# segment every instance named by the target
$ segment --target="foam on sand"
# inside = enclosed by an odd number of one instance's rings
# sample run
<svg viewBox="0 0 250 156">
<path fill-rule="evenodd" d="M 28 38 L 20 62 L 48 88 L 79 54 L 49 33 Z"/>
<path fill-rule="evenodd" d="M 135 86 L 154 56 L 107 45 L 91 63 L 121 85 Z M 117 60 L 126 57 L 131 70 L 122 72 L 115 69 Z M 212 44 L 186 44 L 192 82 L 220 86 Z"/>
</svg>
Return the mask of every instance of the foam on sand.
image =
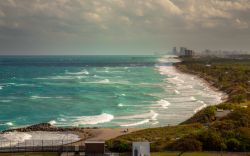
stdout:
<svg viewBox="0 0 250 156">
<path fill-rule="evenodd" d="M 200 106 L 194 110 L 194 113 L 196 113 L 201 110 L 207 106 L 208 105 L 203 102 L 203 105 Z"/>
<path fill-rule="evenodd" d="M 4 147 L 12 145 L 12 146 L 18 144 L 18 142 L 23 143 L 21 142 L 25 142 L 25 140 L 28 140 L 32 138 L 32 136 L 31 135 L 27 133 L 13 132 L 9 132 L 1 134 L 0 135 L 1 147 Z M 11 145 L 10 143 L 11 140 Z"/>
<path fill-rule="evenodd" d="M 0 134 L 0 140 L 2 144 L 1 147 L 9 147 L 10 145 L 10 140 L 12 148 L 14 146 L 22 147 L 25 146 L 39 146 L 62 145 L 62 139 L 64 144 L 65 144 L 78 141 L 80 140 L 80 137 L 77 135 L 71 133 L 65 132 L 50 132 L 38 131 L 36 132 L 9 132 Z"/>
</svg>

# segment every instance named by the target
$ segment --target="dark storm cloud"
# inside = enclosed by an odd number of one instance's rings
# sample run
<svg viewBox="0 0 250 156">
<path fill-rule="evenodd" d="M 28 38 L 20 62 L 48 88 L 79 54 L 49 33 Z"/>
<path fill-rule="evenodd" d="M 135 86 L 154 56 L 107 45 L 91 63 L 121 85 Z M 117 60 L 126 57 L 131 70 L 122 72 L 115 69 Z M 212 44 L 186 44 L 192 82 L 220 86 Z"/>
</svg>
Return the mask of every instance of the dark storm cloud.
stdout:
<svg viewBox="0 0 250 156">
<path fill-rule="evenodd" d="M 48 54 L 52 52 L 54 54 L 90 54 L 93 52 L 104 54 L 109 53 L 121 54 L 126 52 L 137 53 L 151 53 L 156 51 L 165 50 L 175 45 L 183 45 L 198 49 L 210 48 L 214 49 L 218 48 L 225 49 L 241 49 L 250 50 L 249 24 L 250 24 L 250 0 L 145 0 L 0 0 L 0 48 L 1 54 Z"/>
</svg>

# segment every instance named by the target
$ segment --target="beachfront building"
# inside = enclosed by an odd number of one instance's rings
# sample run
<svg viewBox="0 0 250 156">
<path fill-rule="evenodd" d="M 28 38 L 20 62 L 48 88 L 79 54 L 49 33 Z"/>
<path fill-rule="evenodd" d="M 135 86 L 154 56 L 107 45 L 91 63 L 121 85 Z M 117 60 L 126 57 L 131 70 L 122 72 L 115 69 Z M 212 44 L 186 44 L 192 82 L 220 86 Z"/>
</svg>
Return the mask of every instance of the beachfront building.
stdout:
<svg viewBox="0 0 250 156">
<path fill-rule="evenodd" d="M 173 54 L 177 55 L 181 57 L 193 57 L 195 55 L 194 51 L 185 47 L 180 47 L 180 51 L 178 52 L 176 47 L 174 47 L 173 50 Z"/>
<path fill-rule="evenodd" d="M 97 155 L 104 155 L 105 151 L 105 141 L 96 141 L 88 140 L 86 141 L 85 142 L 85 154 L 86 156 L 90 155 L 88 156 Z"/>
<path fill-rule="evenodd" d="M 173 47 L 172 53 L 174 54 L 172 55 L 178 55 L 177 47 Z"/>
<path fill-rule="evenodd" d="M 150 143 L 148 142 L 133 142 L 132 148 L 133 156 L 150 156 Z"/>
</svg>

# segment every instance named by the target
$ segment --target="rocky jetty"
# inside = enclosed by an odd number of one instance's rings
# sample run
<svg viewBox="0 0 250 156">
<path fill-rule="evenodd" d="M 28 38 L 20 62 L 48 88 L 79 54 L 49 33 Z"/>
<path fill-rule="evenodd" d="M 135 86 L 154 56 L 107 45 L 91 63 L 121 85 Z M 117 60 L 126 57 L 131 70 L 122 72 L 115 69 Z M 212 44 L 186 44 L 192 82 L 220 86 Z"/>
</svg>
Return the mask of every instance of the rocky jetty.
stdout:
<svg viewBox="0 0 250 156">
<path fill-rule="evenodd" d="M 26 127 L 21 128 L 11 129 L 3 131 L 3 133 L 8 132 L 26 132 L 37 131 L 41 131 L 58 132 L 71 131 L 80 132 L 84 132 L 85 129 L 89 129 L 87 128 L 71 127 L 56 127 L 48 123 L 41 123 L 39 124 L 38 124 Z"/>
</svg>

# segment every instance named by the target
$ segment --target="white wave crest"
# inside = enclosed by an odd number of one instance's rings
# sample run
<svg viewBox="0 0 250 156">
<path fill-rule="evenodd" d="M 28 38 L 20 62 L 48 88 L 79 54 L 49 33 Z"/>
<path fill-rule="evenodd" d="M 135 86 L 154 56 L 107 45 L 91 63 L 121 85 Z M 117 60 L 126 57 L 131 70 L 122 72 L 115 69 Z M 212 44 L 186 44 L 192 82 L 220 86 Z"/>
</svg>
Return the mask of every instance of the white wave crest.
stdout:
<svg viewBox="0 0 250 156">
<path fill-rule="evenodd" d="M 156 114 L 156 112 L 152 110 L 151 110 L 148 112 L 135 115 L 123 116 L 116 117 L 116 119 L 126 119 L 124 120 L 129 119 L 141 119 L 150 118 Z"/>
<path fill-rule="evenodd" d="M 62 96 L 50 97 L 42 96 L 38 96 L 34 95 L 36 96 L 31 96 L 30 99 L 53 99 L 51 98 L 57 99 L 61 99 L 65 98 Z"/>
<path fill-rule="evenodd" d="M 126 116 L 121 116 L 116 118 L 119 119 L 123 119 L 127 120 L 128 119 L 133 120 L 137 120 L 141 119 L 141 121 L 132 122 L 128 123 L 120 124 L 121 127 L 129 127 L 141 125 L 149 122 L 154 122 L 152 121 L 156 122 L 157 120 L 157 118 L 159 114 L 155 112 L 152 109 L 150 112 L 136 115 Z"/>
<path fill-rule="evenodd" d="M 122 127 L 128 127 L 141 125 L 149 122 L 151 120 L 148 119 L 146 119 L 138 122 L 125 124 L 119 125 Z"/>
<path fill-rule="evenodd" d="M 155 113 L 151 118 L 151 120 L 155 120 L 153 121 L 157 120 L 157 118 L 159 114 L 157 113 Z"/>
<path fill-rule="evenodd" d="M 11 122 L 7 122 L 3 125 L 11 126 L 15 125 Z"/>
<path fill-rule="evenodd" d="M 203 105 L 199 107 L 194 110 L 194 113 L 196 113 L 201 110 L 207 106 L 208 105 L 204 103 Z"/>
<path fill-rule="evenodd" d="M 31 96 L 30 99 L 50 99 L 52 97 L 48 97 L 36 96 Z"/>
<path fill-rule="evenodd" d="M 72 121 L 74 126 L 87 125 L 93 125 L 101 123 L 109 122 L 114 119 L 114 116 L 110 114 L 104 113 L 103 114 L 94 116 L 83 116 L 77 117 Z"/>
<path fill-rule="evenodd" d="M 54 125 L 57 123 L 55 120 L 51 120 L 50 122 L 49 120 L 49 124 Z"/>
<path fill-rule="evenodd" d="M 179 94 L 181 93 L 177 90 L 173 91 L 177 94 Z"/>
<path fill-rule="evenodd" d="M 121 102 L 120 104 L 119 102 L 118 107 L 123 107 L 124 106 Z"/>
<path fill-rule="evenodd" d="M 198 100 L 196 98 L 192 96 L 191 98 L 190 96 L 190 100 L 194 101 Z"/>
<path fill-rule="evenodd" d="M 110 83 L 110 80 L 109 79 L 106 79 L 98 81 L 98 83 Z"/>
<path fill-rule="evenodd" d="M 46 79 L 53 80 L 68 80 L 81 79 L 85 78 L 85 76 L 75 75 L 73 76 L 53 76 L 47 77 L 35 78 L 33 79 L 44 80 L 48 80 Z"/>
<path fill-rule="evenodd" d="M 160 105 L 163 109 L 167 109 L 170 104 L 168 101 L 162 99 L 158 101 L 157 100 L 157 105 Z"/>
<path fill-rule="evenodd" d="M 89 72 L 87 70 L 83 70 L 79 72 L 70 72 L 66 71 L 66 74 L 73 75 L 89 75 Z"/>
</svg>

